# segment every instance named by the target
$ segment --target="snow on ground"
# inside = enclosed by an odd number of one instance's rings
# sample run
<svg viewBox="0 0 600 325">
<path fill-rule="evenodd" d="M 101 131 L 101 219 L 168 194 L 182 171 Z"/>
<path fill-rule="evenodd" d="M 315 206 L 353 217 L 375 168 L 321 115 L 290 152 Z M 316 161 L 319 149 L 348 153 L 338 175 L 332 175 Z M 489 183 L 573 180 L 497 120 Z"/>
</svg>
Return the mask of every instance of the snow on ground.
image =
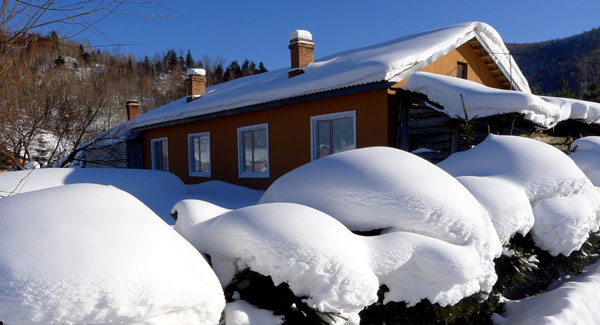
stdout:
<svg viewBox="0 0 600 325">
<path fill-rule="evenodd" d="M 475 116 L 484 117 L 507 113 L 518 113 L 523 114 L 525 119 L 529 120 L 538 125 L 547 128 L 553 127 L 559 122 L 569 119 L 576 119 L 589 124 L 593 123 L 600 124 L 600 104 L 581 100 L 551 97 L 536 96 L 528 92 L 523 92 L 493 88 L 469 80 L 425 72 L 415 72 L 408 80 L 403 88 L 409 90 L 427 95 L 428 99 L 443 106 L 443 109 L 432 107 L 453 118 L 464 118 L 463 106 L 460 94 L 464 95 L 464 103 L 470 118 Z"/>
<path fill-rule="evenodd" d="M 246 268 L 271 277 L 276 285 L 286 281 L 296 296 L 307 296 L 309 306 L 314 304 L 319 311 L 339 313 L 350 318 L 353 323 L 359 323 L 358 312 L 367 306 L 377 301 L 377 292 L 380 286 L 386 284 L 390 290 L 385 296 L 385 301 L 404 301 L 414 305 L 424 298 L 442 305 L 454 304 L 464 297 L 483 290 L 490 290 L 496 279 L 495 274 L 486 268 L 491 265 L 483 261 L 473 245 L 454 245 L 438 239 L 406 232 L 394 232 L 378 236 L 366 237 L 355 235 L 338 221 L 322 212 L 306 206 L 292 203 L 267 203 L 235 210 L 205 221 L 194 223 L 185 213 L 178 220 L 175 228 L 200 251 L 211 256 L 213 268 L 224 286 L 230 283 L 236 273 Z"/>
<path fill-rule="evenodd" d="M 272 311 L 260 309 L 242 300 L 238 300 L 230 303 L 227 303 L 225 309 L 225 325 L 278 325 L 283 323 L 283 317 L 274 315 Z"/>
<path fill-rule="evenodd" d="M 186 199 L 203 199 L 225 207 L 238 208 L 249 205 L 256 204 L 264 192 L 218 181 L 212 181 L 194 185 L 186 185 L 176 176 L 170 173 L 161 171 L 128 169 L 104 168 L 55 168 L 51 169 L 39 169 L 31 171 L 19 171 L 4 173 L 0 173 L 0 197 L 33 191 L 46 188 L 79 183 L 90 183 L 114 186 L 134 196 L 144 203 L 169 224 L 174 224 L 174 220 L 170 214 L 172 208 L 178 201 Z"/>
<path fill-rule="evenodd" d="M 67 184 L 90 183 L 114 186 L 134 196 L 145 204 L 165 221 L 170 224 L 175 223 L 170 214 L 171 209 L 177 201 L 190 197 L 186 192 L 186 187 L 180 179 L 172 174 L 160 171 L 110 168 L 51 168 L 29 171 L 19 171 L 4 173 L 0 173 L 0 196 L 13 195 L 51 187 L 61 186 Z"/>
<path fill-rule="evenodd" d="M 404 151 L 387 147 L 370 147 L 340 153 L 317 160 L 293 170 L 276 180 L 267 190 L 259 203 L 280 202 L 291 202 L 306 205 L 324 212 L 340 221 L 351 230 L 365 231 L 392 227 L 396 230 L 411 232 L 442 240 L 458 245 L 473 245 L 481 255 L 482 260 L 491 260 L 501 253 L 501 246 L 492 224 L 486 211 L 464 186 L 446 172 L 422 158 Z"/>
<path fill-rule="evenodd" d="M 505 306 L 505 312 L 502 316 L 494 315 L 493 319 L 495 324 L 579 324 L 583 325 L 599 323 L 600 319 L 598 311 L 600 307 L 600 262 L 587 268 L 586 272 L 574 277 L 557 288 L 538 295 L 517 301 L 508 301 Z"/>
<path fill-rule="evenodd" d="M 574 141 L 570 148 L 572 152 L 569 156 L 581 169 L 592 182 L 596 186 L 600 186 L 600 136 L 589 136 Z"/>
<path fill-rule="evenodd" d="M 504 136 L 490 135 L 485 141 L 470 150 L 454 154 L 437 165 L 454 176 L 466 176 L 493 177 L 503 179 L 519 185 L 525 192 L 533 208 L 535 220 L 532 230 L 533 237 L 537 245 L 555 255 L 559 253 L 566 255 L 580 248 L 581 244 L 587 239 L 589 231 L 598 229 L 598 219 L 600 215 L 600 196 L 590 181 L 569 157 L 554 147 L 535 140 L 514 136 Z M 577 205 L 577 214 L 568 212 L 568 207 Z M 567 213 L 567 217 L 562 217 L 562 213 Z"/>
<path fill-rule="evenodd" d="M 18 323 L 173 323 L 217 324 L 225 304 L 223 292 L 215 275 L 201 255 L 148 208 L 134 197 L 114 187 L 89 184 L 74 184 L 40 190 L 0 199 L 0 305 L 0 320 L 9 324 Z"/>
</svg>

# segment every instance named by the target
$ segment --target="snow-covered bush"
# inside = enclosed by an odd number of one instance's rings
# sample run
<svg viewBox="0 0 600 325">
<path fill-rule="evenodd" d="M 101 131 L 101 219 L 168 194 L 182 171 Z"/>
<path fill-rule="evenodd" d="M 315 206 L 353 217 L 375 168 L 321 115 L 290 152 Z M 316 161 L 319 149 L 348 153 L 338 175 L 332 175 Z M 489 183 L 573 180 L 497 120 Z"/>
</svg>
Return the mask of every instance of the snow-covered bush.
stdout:
<svg viewBox="0 0 600 325">
<path fill-rule="evenodd" d="M 600 187 L 600 136 L 590 136 L 575 140 L 572 144 L 570 148 L 573 152 L 569 155 L 592 182 L 595 186 Z"/>
<path fill-rule="evenodd" d="M 489 135 L 487 139 L 469 151 L 456 153 L 437 165 L 454 176 L 467 176 L 492 177 L 508 181 L 521 187 L 524 191 L 533 208 L 535 221 L 531 232 L 537 244 L 554 255 L 561 254 L 567 255 L 580 248 L 587 238 L 589 232 L 597 230 L 600 213 L 600 196 L 590 181 L 577 165 L 566 155 L 554 147 L 535 140 L 514 136 Z M 526 229 L 530 221 L 523 217 L 520 224 L 513 228 L 515 232 L 519 229 Z M 491 215 L 502 215 L 501 211 L 492 211 Z M 569 217 L 564 217 L 566 212 Z"/>
<path fill-rule="evenodd" d="M 74 184 L 44 189 L 0 199 L 0 320 L 9 324 L 26 323 L 76 323 L 173 323 L 217 324 L 225 304 L 224 295 L 217 278 L 200 254 L 147 207 L 131 195 L 113 187 L 88 184 Z"/>
<path fill-rule="evenodd" d="M 377 301 L 377 292 L 382 285 L 389 289 L 383 301 L 404 301 L 412 305 L 424 299 L 443 306 L 456 303 L 465 297 L 483 290 L 489 291 L 496 279 L 492 261 L 482 258 L 474 245 L 458 245 L 434 238 L 413 233 L 400 231 L 368 237 L 353 234 L 337 220 L 322 212 L 306 206 L 290 203 L 275 203 L 255 205 L 221 214 L 224 210 L 209 204 L 188 200 L 180 203 L 175 207 L 178 217 L 175 228 L 200 251 L 209 255 L 214 269 L 223 285 L 227 286 L 239 272 L 249 269 L 272 278 L 275 286 L 285 282 L 296 297 L 306 296 L 308 304 L 321 312 L 340 315 L 354 323 L 358 323 L 358 312 Z M 203 206 L 207 207 L 207 213 L 197 209 L 199 216 L 194 216 L 194 209 Z"/>
<path fill-rule="evenodd" d="M 499 238 L 503 244 L 507 244 L 511 237 L 516 233 L 524 235 L 530 231 L 534 223 L 534 217 L 532 209 L 527 196 L 523 188 L 509 180 L 496 177 L 461 176 L 456 178 L 469 190 L 488 212 L 495 229 Z"/>
<path fill-rule="evenodd" d="M 326 213 L 340 221 L 351 230 L 356 231 L 391 228 L 395 230 L 410 232 L 442 240 L 452 244 L 465 246 L 473 245 L 484 260 L 490 261 L 500 254 L 501 246 L 492 224 L 486 212 L 469 191 L 453 177 L 428 161 L 405 151 L 387 147 L 370 147 L 340 153 L 317 160 L 293 170 L 276 180 L 267 190 L 259 203 L 280 202 L 291 202 L 309 206 Z"/>
</svg>

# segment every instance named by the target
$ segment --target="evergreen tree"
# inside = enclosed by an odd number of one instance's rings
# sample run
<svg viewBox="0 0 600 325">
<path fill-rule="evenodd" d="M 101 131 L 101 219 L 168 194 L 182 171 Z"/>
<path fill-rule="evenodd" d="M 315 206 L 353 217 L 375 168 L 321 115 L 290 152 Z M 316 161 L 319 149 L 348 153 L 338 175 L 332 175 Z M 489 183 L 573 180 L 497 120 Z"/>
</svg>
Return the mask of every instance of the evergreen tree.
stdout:
<svg viewBox="0 0 600 325">
<path fill-rule="evenodd" d="M 195 65 L 194 60 L 189 49 L 188 49 L 186 57 L 185 62 L 186 69 L 189 69 L 194 67 Z"/>
<path fill-rule="evenodd" d="M 251 74 L 250 71 L 250 63 L 248 59 L 245 59 L 243 63 L 241 68 L 242 74 L 242 76 L 247 76 Z"/>
<path fill-rule="evenodd" d="M 228 81 L 236 79 L 242 77 L 242 71 L 240 67 L 238 62 L 235 60 L 230 63 L 225 72 L 223 77 L 223 81 Z"/>
<path fill-rule="evenodd" d="M 262 61 L 258 63 L 260 64 L 259 65 L 258 72 L 256 73 L 260 73 L 267 72 L 268 71 L 264 65 Z"/>
<path fill-rule="evenodd" d="M 249 67 L 249 74 L 252 75 L 257 73 L 256 65 L 253 60 L 252 62 L 251 60 Z"/>
<path fill-rule="evenodd" d="M 183 56 L 179 56 L 178 58 L 177 65 L 181 68 L 183 69 L 185 66 L 185 62 Z"/>
</svg>

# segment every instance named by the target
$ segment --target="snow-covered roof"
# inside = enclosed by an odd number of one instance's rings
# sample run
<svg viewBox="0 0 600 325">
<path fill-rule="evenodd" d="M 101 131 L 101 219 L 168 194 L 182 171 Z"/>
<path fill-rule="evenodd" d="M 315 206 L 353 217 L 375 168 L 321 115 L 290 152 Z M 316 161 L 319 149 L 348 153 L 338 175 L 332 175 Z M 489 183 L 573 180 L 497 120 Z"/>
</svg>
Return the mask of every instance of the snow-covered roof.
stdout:
<svg viewBox="0 0 600 325">
<path fill-rule="evenodd" d="M 453 118 L 464 116 L 460 94 L 462 94 L 467 111 L 470 116 L 484 117 L 507 113 L 518 113 L 523 114 L 525 119 L 529 120 L 538 125 L 547 128 L 554 127 L 557 123 L 570 119 L 578 120 L 590 124 L 600 124 L 600 103 L 572 99 L 544 96 L 537 96 L 530 93 L 498 89 L 489 87 L 472 81 L 425 72 L 415 72 L 408 80 L 404 89 L 427 95 L 429 100 L 444 106 L 440 111 Z"/>
<path fill-rule="evenodd" d="M 477 39 L 500 69 L 513 84 L 513 88 L 530 93 L 528 83 L 505 46 L 499 34 L 489 25 L 479 22 L 469 22 L 411 35 L 374 45 L 342 52 L 319 59 L 303 68 L 305 73 L 288 79 L 289 68 L 285 68 L 234 80 L 208 88 L 202 99 L 187 103 L 184 97 L 131 120 L 128 124 L 131 129 L 228 110 L 354 86 L 382 82 L 399 82 L 473 38 Z"/>
</svg>

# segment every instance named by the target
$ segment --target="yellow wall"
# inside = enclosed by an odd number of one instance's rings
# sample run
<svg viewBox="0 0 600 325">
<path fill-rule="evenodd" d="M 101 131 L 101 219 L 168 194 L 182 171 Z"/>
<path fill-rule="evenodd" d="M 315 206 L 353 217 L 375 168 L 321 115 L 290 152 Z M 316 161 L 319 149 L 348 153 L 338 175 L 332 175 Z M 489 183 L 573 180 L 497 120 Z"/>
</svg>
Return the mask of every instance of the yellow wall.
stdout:
<svg viewBox="0 0 600 325">
<path fill-rule="evenodd" d="M 456 77 L 457 62 L 463 62 L 468 64 L 468 69 L 467 78 L 468 80 L 480 83 L 490 87 L 498 88 L 502 88 L 500 84 L 476 53 L 467 42 L 444 56 L 428 65 L 420 70 L 421 71 Z M 396 85 L 397 87 L 401 87 L 406 83 L 406 79 Z"/>
</svg>

